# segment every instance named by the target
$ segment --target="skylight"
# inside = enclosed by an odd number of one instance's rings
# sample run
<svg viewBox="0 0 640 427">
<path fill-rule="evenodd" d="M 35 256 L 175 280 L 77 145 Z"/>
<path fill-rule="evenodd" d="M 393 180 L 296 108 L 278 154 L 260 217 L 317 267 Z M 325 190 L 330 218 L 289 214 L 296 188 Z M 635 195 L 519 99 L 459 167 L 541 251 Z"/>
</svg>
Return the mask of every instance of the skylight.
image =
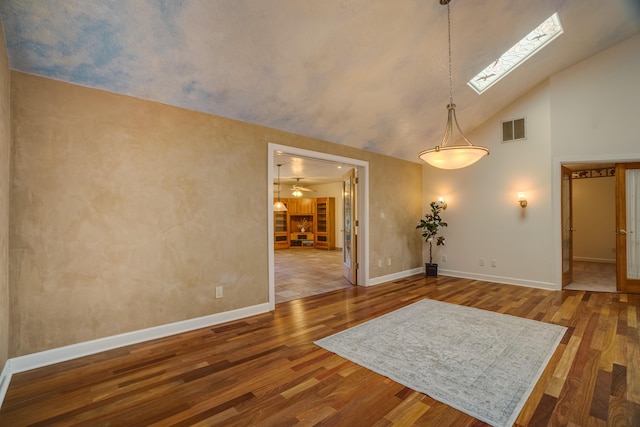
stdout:
<svg viewBox="0 0 640 427">
<path fill-rule="evenodd" d="M 478 94 L 481 94 L 492 86 L 530 57 L 563 33 L 563 30 L 557 13 L 555 13 L 542 23 L 521 40 L 500 56 L 500 57 L 471 79 L 468 83 Z"/>
</svg>

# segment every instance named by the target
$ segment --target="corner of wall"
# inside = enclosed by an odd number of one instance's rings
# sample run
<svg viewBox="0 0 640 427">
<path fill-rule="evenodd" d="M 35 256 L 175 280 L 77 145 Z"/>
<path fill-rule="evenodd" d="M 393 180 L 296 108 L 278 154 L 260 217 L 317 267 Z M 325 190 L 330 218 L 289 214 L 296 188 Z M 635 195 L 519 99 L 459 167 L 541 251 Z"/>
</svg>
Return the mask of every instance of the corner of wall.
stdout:
<svg viewBox="0 0 640 427">
<path fill-rule="evenodd" d="M 9 214 L 10 174 L 11 119 L 10 110 L 10 73 L 7 52 L 2 24 L 0 22 L 0 170 L 2 174 L 0 178 L 0 280 L 0 367 L 6 367 L 8 358 L 9 336 L 9 312 L 10 308 L 9 297 Z M 8 385 L 8 381 L 5 377 L 3 369 L 3 374 L 0 378 L 0 394 Z"/>
</svg>

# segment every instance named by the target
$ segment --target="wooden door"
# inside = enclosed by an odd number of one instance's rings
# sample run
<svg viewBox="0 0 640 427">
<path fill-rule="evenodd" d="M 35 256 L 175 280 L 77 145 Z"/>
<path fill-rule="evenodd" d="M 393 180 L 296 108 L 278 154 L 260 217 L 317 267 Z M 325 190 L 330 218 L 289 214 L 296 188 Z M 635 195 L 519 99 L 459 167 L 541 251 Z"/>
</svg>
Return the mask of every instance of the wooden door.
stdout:
<svg viewBox="0 0 640 427">
<path fill-rule="evenodd" d="M 573 241 L 572 237 L 574 229 L 572 219 L 572 171 L 562 165 L 561 198 L 562 236 L 562 287 L 569 285 L 573 280 L 572 271 Z"/>
<path fill-rule="evenodd" d="M 351 169 L 350 171 L 342 176 L 343 184 L 343 219 L 344 223 L 343 256 L 343 275 L 351 283 L 357 285 L 357 271 L 358 267 L 357 260 L 357 215 L 356 192 L 356 186 L 357 180 L 355 174 L 355 169 Z"/>
<path fill-rule="evenodd" d="M 616 245 L 617 285 L 618 291 L 632 293 L 640 293 L 640 171 L 640 163 L 626 163 L 624 164 L 616 164 L 616 228 L 617 232 Z"/>
</svg>

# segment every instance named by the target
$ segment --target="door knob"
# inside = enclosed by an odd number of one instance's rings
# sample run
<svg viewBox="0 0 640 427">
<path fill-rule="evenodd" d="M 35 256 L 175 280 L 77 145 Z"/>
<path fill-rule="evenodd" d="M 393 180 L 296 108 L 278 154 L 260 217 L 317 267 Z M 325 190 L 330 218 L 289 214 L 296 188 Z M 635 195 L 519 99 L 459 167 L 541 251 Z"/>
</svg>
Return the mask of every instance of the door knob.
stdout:
<svg viewBox="0 0 640 427">
<path fill-rule="evenodd" d="M 627 234 L 626 230 L 622 229 L 620 229 L 619 232 L 619 234 L 624 235 L 626 235 Z"/>
</svg>

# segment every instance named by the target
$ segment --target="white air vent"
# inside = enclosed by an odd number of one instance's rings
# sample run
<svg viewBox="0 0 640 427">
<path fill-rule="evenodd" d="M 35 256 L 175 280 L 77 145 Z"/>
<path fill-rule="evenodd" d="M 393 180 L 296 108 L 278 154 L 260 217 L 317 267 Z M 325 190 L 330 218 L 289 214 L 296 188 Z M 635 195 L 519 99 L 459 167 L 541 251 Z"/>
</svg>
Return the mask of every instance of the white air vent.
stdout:
<svg viewBox="0 0 640 427">
<path fill-rule="evenodd" d="M 525 126 L 525 120 L 526 119 L 522 118 L 504 122 L 502 124 L 503 133 L 502 142 L 508 142 L 510 141 L 526 139 Z"/>
</svg>

